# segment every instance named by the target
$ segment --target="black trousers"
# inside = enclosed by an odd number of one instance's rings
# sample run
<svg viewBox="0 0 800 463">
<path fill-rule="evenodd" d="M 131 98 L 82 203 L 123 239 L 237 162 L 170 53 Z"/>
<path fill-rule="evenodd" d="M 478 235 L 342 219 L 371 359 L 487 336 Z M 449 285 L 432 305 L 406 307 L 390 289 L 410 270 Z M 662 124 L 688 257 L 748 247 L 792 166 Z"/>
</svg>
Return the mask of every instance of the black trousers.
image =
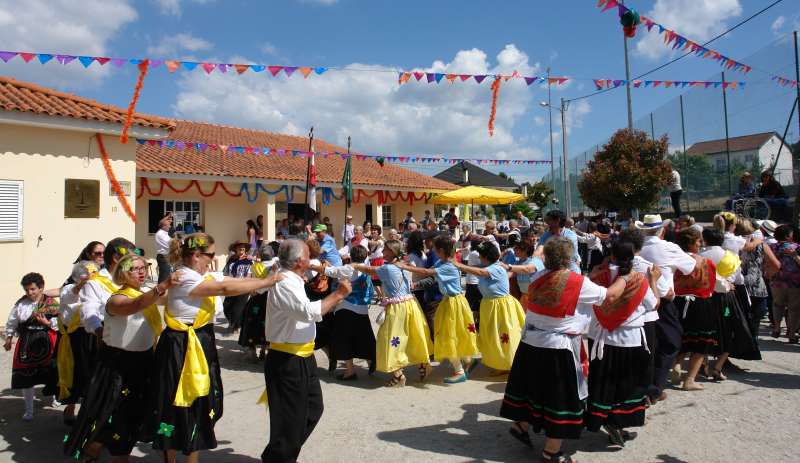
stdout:
<svg viewBox="0 0 800 463">
<path fill-rule="evenodd" d="M 313 431 L 323 413 L 323 399 L 319 379 L 316 373 L 317 366 L 313 355 L 305 358 L 271 349 L 265 359 L 264 372 L 268 397 L 270 428 L 270 440 L 261 456 L 263 463 L 295 463 L 302 446 Z"/>
<path fill-rule="evenodd" d="M 672 207 L 674 211 L 676 219 L 682 215 L 681 210 L 680 199 L 682 194 L 682 190 L 678 190 L 670 193 Z"/>
<path fill-rule="evenodd" d="M 681 322 L 681 313 L 677 306 L 671 301 L 662 297 L 658 311 L 659 318 L 656 322 L 655 328 L 656 334 L 656 342 L 654 360 L 654 371 L 653 390 L 660 394 L 666 386 L 668 374 L 672 367 L 675 359 L 679 353 L 682 343 L 683 328 Z"/>
<path fill-rule="evenodd" d="M 158 283 L 168 280 L 172 272 L 172 267 L 168 262 L 165 255 L 157 254 L 156 258 L 158 270 Z"/>
</svg>

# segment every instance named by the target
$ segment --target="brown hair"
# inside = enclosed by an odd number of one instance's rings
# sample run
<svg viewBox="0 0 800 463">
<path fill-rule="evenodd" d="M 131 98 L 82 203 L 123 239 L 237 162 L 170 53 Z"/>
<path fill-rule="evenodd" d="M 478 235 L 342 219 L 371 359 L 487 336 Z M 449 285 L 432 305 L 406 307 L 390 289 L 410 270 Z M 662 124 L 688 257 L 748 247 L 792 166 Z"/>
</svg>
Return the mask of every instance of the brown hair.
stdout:
<svg viewBox="0 0 800 463">
<path fill-rule="evenodd" d="M 558 270 L 565 269 L 570 267 L 574 250 L 570 240 L 561 236 L 557 236 L 549 239 L 544 246 L 544 264 L 546 269 L 551 270 Z"/>
<path fill-rule="evenodd" d="M 403 250 L 403 246 L 401 242 L 397 240 L 391 240 L 391 239 L 385 242 L 385 249 L 388 249 L 394 256 L 393 262 L 394 261 L 402 258 L 404 254 Z"/>
<path fill-rule="evenodd" d="M 117 266 L 114 271 L 112 276 L 114 283 L 121 286 L 125 284 L 126 282 L 125 274 L 131 271 L 131 269 L 135 261 L 141 261 L 146 265 L 147 263 L 144 257 L 134 254 L 127 254 L 119 261 Z"/>
<path fill-rule="evenodd" d="M 754 231 L 753 225 L 751 221 L 747 219 L 741 219 L 736 223 L 735 234 L 741 236 L 747 236 L 751 235 Z"/>
<path fill-rule="evenodd" d="M 683 251 L 688 252 L 689 246 L 693 245 L 698 239 L 702 239 L 702 234 L 697 228 L 693 227 L 688 227 L 683 229 L 677 234 L 676 239 L 676 243 Z"/>
<path fill-rule="evenodd" d="M 307 241 L 306 243 L 309 249 L 309 258 L 314 259 L 318 258 L 321 254 L 321 247 L 318 241 L 312 238 Z"/>
<path fill-rule="evenodd" d="M 194 255 L 195 251 L 205 253 L 214 244 L 214 240 L 212 236 L 205 233 L 194 233 L 183 237 L 182 239 L 171 239 L 168 257 L 169 262 L 174 265 L 178 265 L 183 263 Z"/>
</svg>

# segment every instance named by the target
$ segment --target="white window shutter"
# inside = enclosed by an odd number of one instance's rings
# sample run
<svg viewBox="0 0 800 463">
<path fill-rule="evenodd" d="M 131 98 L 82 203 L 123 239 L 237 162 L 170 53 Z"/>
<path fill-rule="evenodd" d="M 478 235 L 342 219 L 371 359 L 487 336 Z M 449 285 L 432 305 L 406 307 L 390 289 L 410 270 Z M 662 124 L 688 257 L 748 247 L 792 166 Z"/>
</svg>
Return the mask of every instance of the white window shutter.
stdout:
<svg viewBox="0 0 800 463">
<path fill-rule="evenodd" d="M 22 234 L 23 228 L 23 181 L 11 180 L 0 180 L 0 242 L 5 241 L 21 241 L 23 238 Z"/>
</svg>

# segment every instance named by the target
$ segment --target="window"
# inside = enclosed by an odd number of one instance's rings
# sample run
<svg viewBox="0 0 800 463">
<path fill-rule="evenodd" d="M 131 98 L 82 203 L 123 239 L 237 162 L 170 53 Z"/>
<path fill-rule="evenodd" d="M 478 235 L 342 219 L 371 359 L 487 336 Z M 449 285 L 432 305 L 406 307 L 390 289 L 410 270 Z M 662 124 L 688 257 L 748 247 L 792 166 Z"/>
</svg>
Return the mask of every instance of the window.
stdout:
<svg viewBox="0 0 800 463">
<path fill-rule="evenodd" d="M 727 166 L 726 159 L 716 159 L 715 164 L 716 172 L 720 173 L 721 172 L 725 172 L 727 168 Z"/>
<path fill-rule="evenodd" d="M 23 182 L 14 180 L 0 180 L 0 241 L 22 241 L 23 221 Z"/>
<path fill-rule="evenodd" d="M 178 231 L 184 231 L 187 225 L 191 223 L 196 226 L 201 224 L 201 203 L 197 201 L 161 200 L 149 200 L 149 214 L 148 233 L 155 233 L 158 229 L 158 223 L 167 213 L 172 212 L 174 217 L 173 226 Z"/>
<path fill-rule="evenodd" d="M 382 210 L 382 227 L 388 230 L 389 229 L 394 228 L 392 205 L 383 205 Z"/>
</svg>

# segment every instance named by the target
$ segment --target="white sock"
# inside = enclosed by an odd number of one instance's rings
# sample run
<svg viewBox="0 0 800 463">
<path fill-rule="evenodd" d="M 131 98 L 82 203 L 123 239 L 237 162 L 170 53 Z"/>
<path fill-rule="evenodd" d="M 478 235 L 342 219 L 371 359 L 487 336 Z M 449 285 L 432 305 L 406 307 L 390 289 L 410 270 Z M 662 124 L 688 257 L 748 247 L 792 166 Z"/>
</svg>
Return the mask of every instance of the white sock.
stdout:
<svg viewBox="0 0 800 463">
<path fill-rule="evenodd" d="M 25 403 L 25 409 L 26 413 L 33 413 L 34 407 L 34 387 L 22 389 L 23 396 Z"/>
</svg>

